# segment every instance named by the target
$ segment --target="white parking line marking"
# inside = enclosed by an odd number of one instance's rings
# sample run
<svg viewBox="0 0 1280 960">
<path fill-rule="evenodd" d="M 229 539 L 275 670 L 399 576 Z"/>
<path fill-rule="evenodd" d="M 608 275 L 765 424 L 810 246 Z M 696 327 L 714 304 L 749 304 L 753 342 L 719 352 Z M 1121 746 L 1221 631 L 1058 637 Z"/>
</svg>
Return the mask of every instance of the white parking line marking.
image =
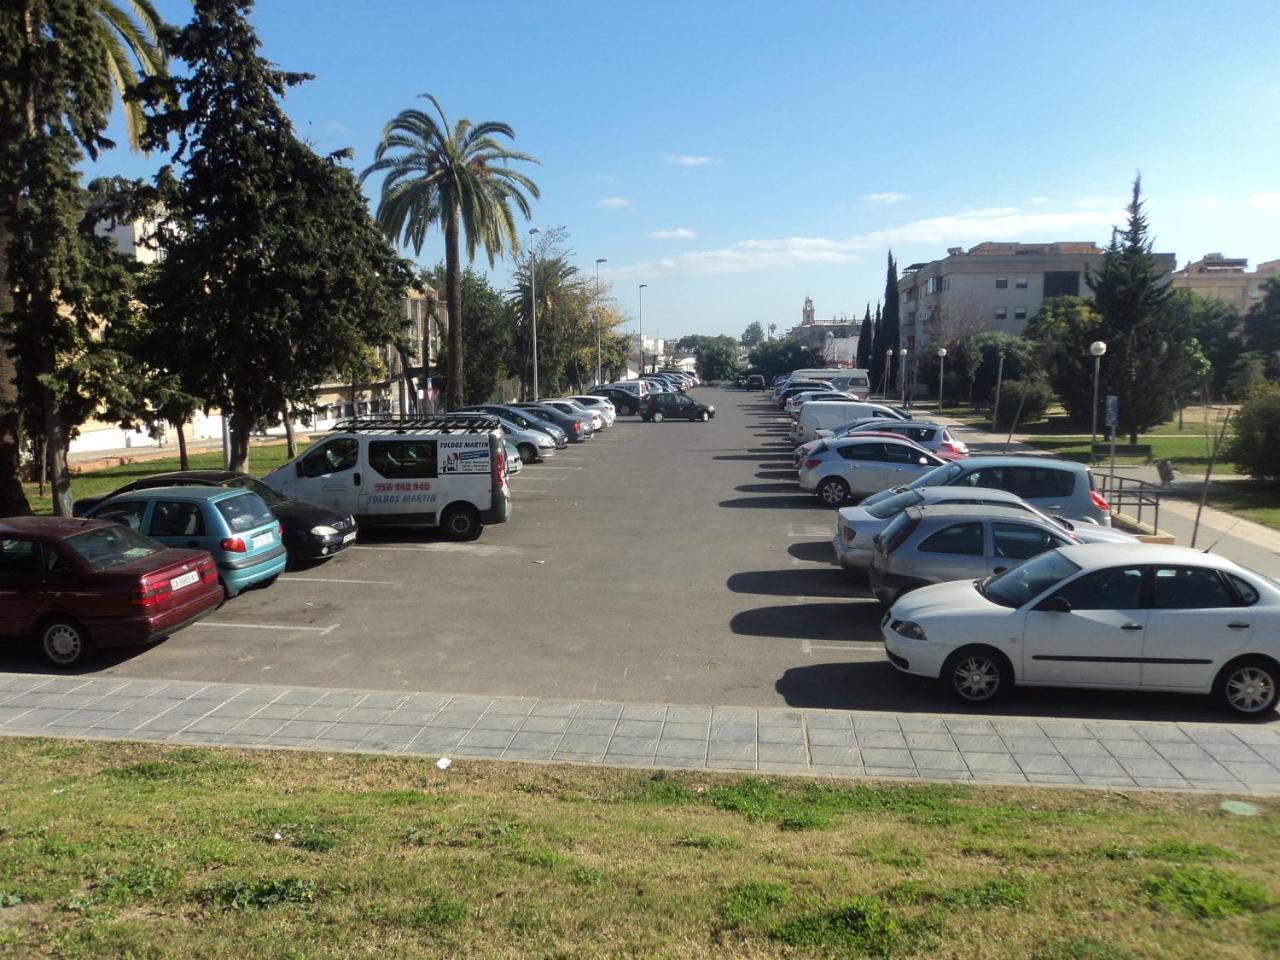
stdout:
<svg viewBox="0 0 1280 960">
<path fill-rule="evenodd" d="M 805 639 L 801 641 L 801 648 L 803 653 L 810 654 L 816 650 L 823 651 L 839 651 L 860 650 L 881 648 L 884 644 L 871 641 L 851 641 L 838 645 L 826 644 Z"/>
<path fill-rule="evenodd" d="M 581 466 L 564 466 L 557 464 L 553 465 L 540 463 L 538 464 L 530 465 L 530 467 L 535 473 L 539 473 L 545 470 L 580 470 L 585 469 Z"/>
<path fill-rule="evenodd" d="M 413 545 L 409 544 L 369 546 L 356 545 L 350 548 L 354 550 L 463 553 L 473 556 L 490 556 L 498 554 L 519 553 L 521 548 L 515 546 L 472 543 L 431 542 Z"/>
<path fill-rule="evenodd" d="M 191 625 L 198 627 L 207 627 L 288 631 L 300 631 L 313 632 L 323 636 L 328 634 L 339 627 L 337 623 L 324 627 L 244 623 L 217 622 L 205 620 Z"/>
<path fill-rule="evenodd" d="M 335 583 L 365 585 L 389 585 L 398 586 L 403 584 L 399 581 L 349 579 L 331 578 L 314 578 L 290 576 L 283 576 L 279 578 L 283 582 L 326 583 Z"/>
</svg>

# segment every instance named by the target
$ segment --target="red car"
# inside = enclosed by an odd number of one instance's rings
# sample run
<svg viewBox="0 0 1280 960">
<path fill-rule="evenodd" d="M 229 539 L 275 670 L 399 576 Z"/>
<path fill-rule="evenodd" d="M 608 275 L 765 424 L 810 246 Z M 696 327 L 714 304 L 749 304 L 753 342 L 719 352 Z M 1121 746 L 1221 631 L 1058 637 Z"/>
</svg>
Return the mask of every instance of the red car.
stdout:
<svg viewBox="0 0 1280 960">
<path fill-rule="evenodd" d="M 35 638 L 44 656 L 57 667 L 82 665 L 97 648 L 141 644 L 166 637 L 217 608 L 224 597 L 212 557 L 207 551 L 169 548 L 123 525 L 102 521 L 48 517 L 23 517 L 0 520 L 0 635 Z"/>
</svg>

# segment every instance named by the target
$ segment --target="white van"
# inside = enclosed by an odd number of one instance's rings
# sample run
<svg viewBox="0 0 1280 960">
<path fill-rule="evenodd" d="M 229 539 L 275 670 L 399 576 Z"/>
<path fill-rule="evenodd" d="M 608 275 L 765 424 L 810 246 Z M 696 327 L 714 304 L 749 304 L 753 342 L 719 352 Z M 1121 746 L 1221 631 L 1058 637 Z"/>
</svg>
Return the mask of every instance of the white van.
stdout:
<svg viewBox="0 0 1280 960">
<path fill-rule="evenodd" d="M 497 417 L 479 414 L 464 418 L 453 415 L 447 419 L 383 417 L 342 421 L 295 458 L 262 479 L 280 494 L 319 502 L 356 516 L 361 525 L 387 525 L 440 526 L 452 540 L 473 540 L 479 536 L 485 523 L 502 523 L 510 518 L 511 502 L 507 482 L 506 443 Z"/>
<path fill-rule="evenodd" d="M 800 445 L 816 438 L 818 429 L 831 429 L 854 420 L 873 417 L 882 417 L 892 419 L 901 419 L 900 415 L 889 407 L 879 404 L 863 402 L 818 402 L 803 404 L 799 416 L 792 425 L 791 438 L 795 445 Z"/>
<path fill-rule="evenodd" d="M 793 371 L 790 379 L 812 379 L 830 382 L 835 390 L 852 392 L 864 396 L 870 391 L 869 371 L 864 369 L 842 368 L 810 368 Z"/>
</svg>

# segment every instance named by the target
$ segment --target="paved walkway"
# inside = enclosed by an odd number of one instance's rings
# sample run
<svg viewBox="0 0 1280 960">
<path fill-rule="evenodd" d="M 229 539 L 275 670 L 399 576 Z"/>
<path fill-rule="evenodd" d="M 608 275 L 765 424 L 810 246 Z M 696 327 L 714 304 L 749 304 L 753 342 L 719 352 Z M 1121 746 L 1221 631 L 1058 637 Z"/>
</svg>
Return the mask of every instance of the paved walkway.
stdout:
<svg viewBox="0 0 1280 960">
<path fill-rule="evenodd" d="M 843 777 L 879 776 L 975 781 L 1280 793 L 1280 725 L 1149 723 L 1110 721 L 1072 721 L 576 702 L 361 691 L 0 673 L 0 735 L 159 741 L 177 743 L 573 762 L 629 766 L 749 771 Z"/>
</svg>

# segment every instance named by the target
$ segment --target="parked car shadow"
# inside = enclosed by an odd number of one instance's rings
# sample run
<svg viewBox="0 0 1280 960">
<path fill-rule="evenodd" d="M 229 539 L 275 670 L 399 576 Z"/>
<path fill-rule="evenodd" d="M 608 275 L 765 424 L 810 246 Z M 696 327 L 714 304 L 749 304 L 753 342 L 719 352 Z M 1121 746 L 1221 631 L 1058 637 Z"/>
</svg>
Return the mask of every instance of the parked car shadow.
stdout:
<svg viewBox="0 0 1280 960">
<path fill-rule="evenodd" d="M 35 644 L 10 641 L 0 651 L 0 672 L 42 675 L 53 677 L 78 676 L 90 676 L 127 662 L 167 642 L 166 638 L 151 644 L 122 647 L 108 647 L 99 649 L 93 657 L 81 666 L 70 668 L 55 667 L 44 660 Z"/>
<path fill-rule="evenodd" d="M 718 506 L 726 508 L 769 509 L 806 509 L 818 511 L 823 511 L 827 510 L 816 497 L 811 494 L 801 494 L 786 496 L 751 496 L 719 501 Z"/>
<path fill-rule="evenodd" d="M 797 489 L 797 483 L 793 480 L 780 480 L 767 483 L 756 483 L 742 484 L 734 487 L 734 492 L 747 493 L 773 493 L 786 494 L 795 493 Z"/>
<path fill-rule="evenodd" d="M 900 673 L 885 659 L 811 664 L 789 668 L 775 683 L 775 689 L 791 707 L 917 713 L 946 713 L 977 717 L 1057 718 L 1138 721 L 1173 721 L 1203 723 L 1239 722 L 1214 708 L 1206 697 L 1174 694 L 1041 688 L 1015 689 L 1008 698 L 992 709 L 969 708 L 947 698 L 938 686 L 929 680 Z M 1273 712 L 1268 722 L 1280 720 Z"/>
<path fill-rule="evenodd" d="M 837 560 L 830 540 L 820 540 L 818 541 L 801 541 L 790 544 L 788 548 L 789 555 L 797 559 L 804 561 L 835 564 Z M 856 584 L 857 580 L 852 580 L 847 573 L 841 572 L 842 576 Z"/>
<path fill-rule="evenodd" d="M 833 641 L 879 641 L 878 625 L 882 615 L 882 607 L 872 600 L 859 601 L 850 594 L 842 594 L 850 597 L 844 602 L 791 603 L 741 611 L 730 619 L 730 628 L 735 634 L 786 639 Z"/>
<path fill-rule="evenodd" d="M 788 479 L 794 482 L 796 474 L 795 468 L 776 469 L 763 469 L 758 471 L 754 474 L 755 478 L 765 480 L 777 480 L 779 481 Z"/>
<path fill-rule="evenodd" d="M 756 594 L 766 596 L 803 597 L 825 597 L 855 599 L 869 599 L 871 595 L 865 587 L 861 588 L 839 570 L 832 568 L 809 567 L 735 573 L 727 579 L 726 584 L 730 590 L 736 593 Z"/>
</svg>

